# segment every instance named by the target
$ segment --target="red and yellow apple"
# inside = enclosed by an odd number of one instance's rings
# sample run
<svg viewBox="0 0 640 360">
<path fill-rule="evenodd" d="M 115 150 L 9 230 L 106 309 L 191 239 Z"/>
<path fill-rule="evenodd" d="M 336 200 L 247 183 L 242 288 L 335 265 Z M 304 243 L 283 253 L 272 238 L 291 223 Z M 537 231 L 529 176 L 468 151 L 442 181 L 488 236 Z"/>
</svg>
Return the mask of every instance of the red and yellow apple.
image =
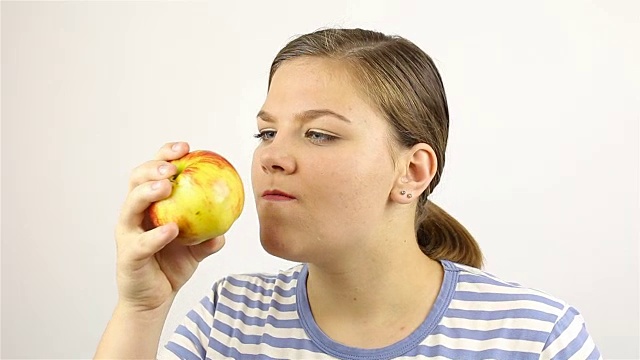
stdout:
<svg viewBox="0 0 640 360">
<path fill-rule="evenodd" d="M 148 208 L 148 215 L 152 224 L 157 227 L 174 221 L 179 227 L 178 241 L 185 245 L 194 245 L 226 233 L 239 216 L 242 211 L 244 203 L 244 191 L 243 184 L 239 175 L 233 166 L 223 157 L 215 152 L 204 150 L 198 150 L 189 153 L 182 158 L 171 161 L 177 168 L 177 172 L 170 180 L 172 184 L 172 191 L 169 197 L 154 203 Z"/>
</svg>

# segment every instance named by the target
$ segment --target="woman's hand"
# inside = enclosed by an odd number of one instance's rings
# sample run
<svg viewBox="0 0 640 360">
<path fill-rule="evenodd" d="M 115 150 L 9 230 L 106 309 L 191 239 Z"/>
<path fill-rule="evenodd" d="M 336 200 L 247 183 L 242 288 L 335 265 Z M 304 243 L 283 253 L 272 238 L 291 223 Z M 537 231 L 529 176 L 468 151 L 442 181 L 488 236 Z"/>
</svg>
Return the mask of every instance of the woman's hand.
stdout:
<svg viewBox="0 0 640 360">
<path fill-rule="evenodd" d="M 117 281 L 119 293 L 119 305 L 134 311 L 154 310 L 164 306 L 170 306 L 176 293 L 194 273 L 200 261 L 221 249 L 224 244 L 224 236 L 218 237 L 193 246 L 185 246 L 174 240 L 178 235 L 178 226 L 172 223 L 156 228 L 151 228 L 146 213 L 147 208 L 154 202 L 169 197 L 173 187 L 168 179 L 176 173 L 176 167 L 168 162 L 180 158 L 189 152 L 189 144 L 180 142 L 166 144 L 160 149 L 154 159 L 143 164 L 134 169 L 130 178 L 129 191 L 116 227 L 117 255 Z"/>
<path fill-rule="evenodd" d="M 117 254 L 117 280 L 119 295 L 118 303 L 101 339 L 94 358 L 118 359 L 123 358 L 155 358 L 163 326 L 176 293 L 194 273 L 200 261 L 221 249 L 224 244 L 223 236 L 192 246 L 185 246 L 174 240 L 179 234 L 177 225 L 173 223 L 152 229 L 146 216 L 148 206 L 156 201 L 166 198 L 171 194 L 172 186 L 168 179 L 176 173 L 177 168 L 168 161 L 180 158 L 190 151 L 187 143 L 171 143 L 162 147 L 157 154 L 155 160 L 149 161 L 135 168 L 130 178 L 129 191 L 123 206 L 116 228 Z"/>
</svg>

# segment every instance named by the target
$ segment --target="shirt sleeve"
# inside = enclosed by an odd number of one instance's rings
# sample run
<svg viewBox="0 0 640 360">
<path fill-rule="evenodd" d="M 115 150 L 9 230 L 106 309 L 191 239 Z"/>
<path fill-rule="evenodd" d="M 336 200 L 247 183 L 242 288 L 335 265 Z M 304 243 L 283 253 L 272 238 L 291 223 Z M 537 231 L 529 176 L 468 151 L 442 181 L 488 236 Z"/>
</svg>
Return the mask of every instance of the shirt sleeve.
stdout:
<svg viewBox="0 0 640 360">
<path fill-rule="evenodd" d="M 583 317 L 576 309 L 570 306 L 566 306 L 563 312 L 559 317 L 554 326 L 545 344 L 539 360 L 600 360 L 603 358 L 593 340 L 587 331 Z"/>
<path fill-rule="evenodd" d="M 157 359 L 206 360 L 206 350 L 209 343 L 211 332 L 211 328 L 218 299 L 218 283 L 215 283 L 207 296 L 203 297 L 197 305 L 189 311 L 182 321 L 170 337 L 166 344 L 159 349 Z"/>
</svg>

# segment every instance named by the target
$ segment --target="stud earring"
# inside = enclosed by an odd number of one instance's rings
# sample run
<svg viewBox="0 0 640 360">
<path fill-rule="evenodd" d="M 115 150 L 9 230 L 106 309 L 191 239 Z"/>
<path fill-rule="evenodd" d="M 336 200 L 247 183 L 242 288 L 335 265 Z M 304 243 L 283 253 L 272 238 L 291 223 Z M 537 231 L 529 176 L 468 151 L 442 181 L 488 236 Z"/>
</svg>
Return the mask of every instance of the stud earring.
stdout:
<svg viewBox="0 0 640 360">
<path fill-rule="evenodd" d="M 412 198 L 412 194 L 410 192 L 408 195 L 407 193 L 407 198 L 410 198 L 408 199 Z"/>
<path fill-rule="evenodd" d="M 405 192 L 407 191 L 404 190 L 400 191 L 401 196 L 402 195 L 405 195 L 407 193 Z"/>
</svg>

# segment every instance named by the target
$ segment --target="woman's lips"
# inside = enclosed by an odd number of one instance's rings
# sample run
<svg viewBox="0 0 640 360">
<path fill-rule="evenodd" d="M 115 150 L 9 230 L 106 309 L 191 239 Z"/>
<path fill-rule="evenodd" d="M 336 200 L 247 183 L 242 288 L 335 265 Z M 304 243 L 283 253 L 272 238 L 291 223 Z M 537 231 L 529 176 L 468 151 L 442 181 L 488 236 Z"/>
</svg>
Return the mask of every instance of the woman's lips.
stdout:
<svg viewBox="0 0 640 360">
<path fill-rule="evenodd" d="M 285 192 L 275 189 L 273 190 L 268 190 L 264 192 L 263 191 L 262 197 L 263 199 L 271 201 L 287 201 L 296 200 L 295 196 L 289 194 Z"/>
</svg>

